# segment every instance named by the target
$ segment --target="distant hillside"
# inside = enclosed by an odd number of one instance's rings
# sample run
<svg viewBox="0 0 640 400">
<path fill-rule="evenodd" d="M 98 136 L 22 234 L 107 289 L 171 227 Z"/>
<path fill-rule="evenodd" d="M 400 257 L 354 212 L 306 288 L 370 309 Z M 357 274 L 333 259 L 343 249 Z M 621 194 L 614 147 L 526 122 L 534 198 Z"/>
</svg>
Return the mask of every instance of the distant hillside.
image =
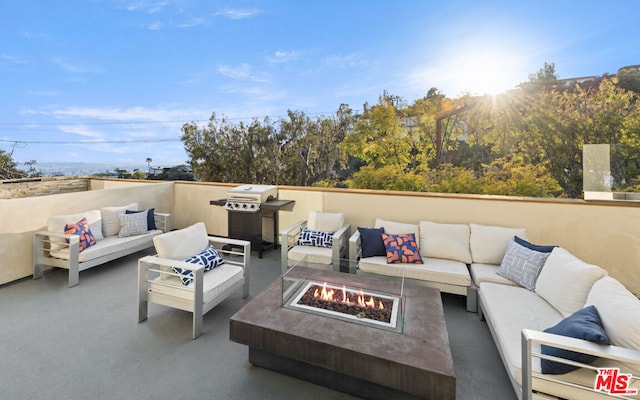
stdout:
<svg viewBox="0 0 640 400">
<path fill-rule="evenodd" d="M 40 171 L 44 176 L 68 176 L 91 175 L 108 172 L 113 172 L 117 168 L 131 172 L 137 169 L 147 172 L 148 168 L 147 164 L 120 164 L 98 163 L 74 162 L 42 162 L 35 165 L 36 171 Z M 19 164 L 18 168 L 25 170 L 28 168 Z"/>
</svg>

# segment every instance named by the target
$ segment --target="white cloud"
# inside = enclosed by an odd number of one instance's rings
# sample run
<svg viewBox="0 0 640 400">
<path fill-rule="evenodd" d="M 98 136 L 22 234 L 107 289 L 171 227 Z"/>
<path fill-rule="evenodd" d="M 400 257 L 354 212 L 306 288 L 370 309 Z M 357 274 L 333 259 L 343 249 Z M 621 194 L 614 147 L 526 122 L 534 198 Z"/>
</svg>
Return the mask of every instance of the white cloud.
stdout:
<svg viewBox="0 0 640 400">
<path fill-rule="evenodd" d="M 249 9 L 226 9 L 215 13 L 214 15 L 225 17 L 229 19 L 236 20 L 248 18 L 252 17 L 260 13 L 260 10 L 254 8 Z"/>
<path fill-rule="evenodd" d="M 13 64 L 26 64 L 28 63 L 27 59 L 20 57 L 3 53 L 1 54 L 0 55 L 0 62 L 4 61 L 5 62 Z"/>
<path fill-rule="evenodd" d="M 82 65 L 75 63 L 70 62 L 60 57 L 56 57 L 51 61 L 65 71 L 76 74 L 99 74 L 104 71 L 100 68 L 92 66 Z"/>
<path fill-rule="evenodd" d="M 154 14 L 162 11 L 164 7 L 170 4 L 169 0 L 165 0 L 153 2 L 142 0 L 138 1 L 135 1 L 125 4 L 124 8 L 129 11 L 142 11 L 146 12 L 150 14 Z"/>
<path fill-rule="evenodd" d="M 200 119 L 207 118 L 210 113 L 202 110 L 192 109 L 172 109 L 163 107 L 153 108 L 142 107 L 138 106 L 124 109 L 115 107 L 70 107 L 48 111 L 40 112 L 43 114 L 53 115 L 60 118 L 66 117 L 77 118 L 83 118 L 103 120 L 122 121 L 149 121 L 154 122 L 177 121 L 188 121 L 194 119 Z"/>
<path fill-rule="evenodd" d="M 150 30 L 159 30 L 163 28 L 164 24 L 160 21 L 155 21 L 147 25 L 147 28 Z"/>
<path fill-rule="evenodd" d="M 347 67 L 351 68 L 356 67 L 365 67 L 369 65 L 369 62 L 357 54 L 350 54 L 348 55 L 333 55 L 328 57 L 324 60 L 326 64 L 334 67 L 338 67 L 342 68 Z"/>
<path fill-rule="evenodd" d="M 223 65 L 218 68 L 218 72 L 222 75 L 232 79 L 241 80 L 247 80 L 259 83 L 269 83 L 269 78 L 268 80 L 265 76 L 261 76 L 254 73 L 251 66 L 246 63 L 244 63 L 237 66 L 233 66 Z"/>
<path fill-rule="evenodd" d="M 284 63 L 294 61 L 299 58 L 299 53 L 295 51 L 288 51 L 278 50 L 273 54 L 267 57 L 267 60 L 271 63 Z"/>
</svg>

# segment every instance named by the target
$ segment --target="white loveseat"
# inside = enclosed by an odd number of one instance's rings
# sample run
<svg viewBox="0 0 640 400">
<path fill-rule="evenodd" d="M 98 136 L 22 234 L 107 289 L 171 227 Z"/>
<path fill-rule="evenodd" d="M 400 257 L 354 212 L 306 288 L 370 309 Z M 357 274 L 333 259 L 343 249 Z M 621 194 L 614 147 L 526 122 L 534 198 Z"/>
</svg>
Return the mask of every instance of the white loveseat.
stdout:
<svg viewBox="0 0 640 400">
<path fill-rule="evenodd" d="M 130 212 L 139 211 L 137 202 L 121 206 L 105 207 L 75 214 L 51 216 L 48 220 L 47 230 L 38 231 L 34 233 L 33 278 L 37 279 L 41 277 L 44 269 L 50 267 L 63 268 L 69 270 L 69 287 L 76 286 L 79 282 L 79 272 L 148 248 L 153 247 L 153 237 L 171 229 L 171 221 L 170 214 L 158 213 L 153 209 L 141 210 L 141 216 L 137 217 Z M 73 234 L 65 234 L 65 226 L 78 223 L 84 217 L 87 221 L 92 234 L 96 243 L 80 252 L 80 236 Z M 152 217 L 147 216 L 146 224 L 139 224 L 143 213 L 152 213 Z M 149 223 L 148 218 L 152 218 L 156 228 L 149 230 Z"/>
</svg>

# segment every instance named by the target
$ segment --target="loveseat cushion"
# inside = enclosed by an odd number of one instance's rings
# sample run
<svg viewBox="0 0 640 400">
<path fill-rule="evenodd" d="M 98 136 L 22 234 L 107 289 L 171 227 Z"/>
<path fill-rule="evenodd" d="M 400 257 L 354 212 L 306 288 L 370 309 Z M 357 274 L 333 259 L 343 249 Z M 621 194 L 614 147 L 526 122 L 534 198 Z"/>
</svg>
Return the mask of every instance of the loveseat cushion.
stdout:
<svg viewBox="0 0 640 400">
<path fill-rule="evenodd" d="M 97 242 L 96 245 L 90 247 L 79 253 L 79 262 L 82 263 L 117 252 L 122 252 L 124 255 L 130 249 L 132 249 L 146 243 L 151 247 L 153 243 L 152 240 L 153 237 L 161 234 L 162 230 L 156 230 L 154 231 L 149 231 L 145 234 L 126 238 L 119 238 L 116 236 L 107 237 Z M 58 258 L 68 260 L 70 259 L 68 247 L 54 251 L 50 251 L 50 256 Z"/>
<path fill-rule="evenodd" d="M 86 217 L 89 227 L 97 241 L 103 238 L 102 231 L 102 222 L 100 210 L 91 210 L 85 212 L 73 214 L 50 216 L 48 219 L 47 230 L 51 232 L 63 233 L 67 224 L 74 224 Z M 63 238 L 50 237 L 51 243 L 51 250 L 54 251 L 62 249 L 66 246 L 65 241 Z"/>
<path fill-rule="evenodd" d="M 470 240 L 470 229 L 468 224 L 453 224 L 437 223 L 429 221 L 423 221 L 419 222 L 420 240 L 419 244 L 421 256 L 425 257 L 448 259 L 458 261 L 468 264 L 472 263 L 469 240 Z"/>
<path fill-rule="evenodd" d="M 205 249 L 209 246 L 209 240 L 204 222 L 198 222 L 188 227 L 159 235 L 153 238 L 154 245 L 159 257 L 177 260 L 184 260 Z"/>
<path fill-rule="evenodd" d="M 431 258 L 423 258 L 423 264 L 388 264 L 386 256 L 375 256 L 361 259 L 358 266 L 359 270 L 367 273 L 395 277 L 402 277 L 403 275 L 407 278 L 451 285 L 462 286 L 468 287 L 471 283 L 471 279 L 466 265 L 460 262 L 451 260 Z"/>
<path fill-rule="evenodd" d="M 549 255 L 535 285 L 535 293 L 547 301 L 566 317 L 583 308 L 593 284 L 599 279 L 607 275 L 606 271 L 598 266 L 587 263 L 573 255 L 561 247 L 556 247 Z"/>
<path fill-rule="evenodd" d="M 500 265 L 509 244 L 516 235 L 527 240 L 526 230 L 523 228 L 512 228 L 496 226 L 488 226 L 476 224 L 470 224 L 470 249 L 473 263 L 491 264 Z"/>
<path fill-rule="evenodd" d="M 585 340 L 599 344 L 609 345 L 610 341 L 604 329 L 597 309 L 593 306 L 588 306 L 574 313 L 553 326 L 544 330 L 544 332 Z M 542 344 L 541 349 L 542 354 L 548 355 L 587 364 L 593 363 L 598 357 L 586 354 L 553 347 Z M 545 359 L 541 359 L 541 369 L 543 374 L 564 374 L 578 369 L 580 367 Z"/>
<path fill-rule="evenodd" d="M 120 229 L 121 223 L 119 217 L 120 214 L 124 214 L 128 210 L 138 211 L 138 203 L 131 203 L 124 206 L 118 206 L 104 207 L 99 210 L 102 220 L 102 224 L 101 231 L 104 237 L 114 236 L 118 234 Z"/>
<path fill-rule="evenodd" d="M 587 296 L 586 305 L 593 305 L 598 309 L 604 328 L 608 335 L 613 345 L 619 346 L 640 351 L 640 300 L 636 297 L 617 280 L 609 276 L 605 276 L 594 283 Z M 640 365 L 636 364 L 626 364 L 625 368 L 636 375 L 640 377 Z"/>
</svg>

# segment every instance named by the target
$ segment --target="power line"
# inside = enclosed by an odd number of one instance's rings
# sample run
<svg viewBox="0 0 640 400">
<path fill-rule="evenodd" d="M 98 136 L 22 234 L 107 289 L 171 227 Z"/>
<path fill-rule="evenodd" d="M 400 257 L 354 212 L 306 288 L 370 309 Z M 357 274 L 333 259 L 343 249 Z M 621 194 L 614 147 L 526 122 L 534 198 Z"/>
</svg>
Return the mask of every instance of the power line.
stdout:
<svg viewBox="0 0 640 400">
<path fill-rule="evenodd" d="M 84 125 L 92 126 L 111 125 L 142 125 L 146 124 L 150 125 L 155 124 L 182 123 L 182 124 L 196 122 L 194 123 L 208 122 L 210 119 L 197 119 L 193 120 L 172 120 L 150 121 L 112 121 L 108 122 L 104 121 L 94 122 L 65 122 L 61 121 L 53 122 L 0 122 L 0 126 L 15 127 L 30 127 L 47 126 Z M 224 115 L 216 116 L 216 119 L 221 120 L 223 119 L 227 121 L 262 119 L 268 118 L 271 119 L 287 117 L 289 114 L 281 114 L 279 115 L 271 115 L 244 117 L 225 117 Z M 335 114 L 335 112 L 319 112 L 307 113 L 303 113 L 308 116 L 327 115 Z M 352 110 L 356 112 L 360 110 Z"/>
<path fill-rule="evenodd" d="M 0 142 L 11 143 L 18 145 L 21 144 L 89 144 L 116 144 L 139 143 L 150 143 L 173 142 L 180 142 L 180 139 L 152 139 L 130 140 L 122 139 L 124 140 L 87 140 L 65 141 L 35 141 L 13 140 L 0 139 Z"/>
</svg>

